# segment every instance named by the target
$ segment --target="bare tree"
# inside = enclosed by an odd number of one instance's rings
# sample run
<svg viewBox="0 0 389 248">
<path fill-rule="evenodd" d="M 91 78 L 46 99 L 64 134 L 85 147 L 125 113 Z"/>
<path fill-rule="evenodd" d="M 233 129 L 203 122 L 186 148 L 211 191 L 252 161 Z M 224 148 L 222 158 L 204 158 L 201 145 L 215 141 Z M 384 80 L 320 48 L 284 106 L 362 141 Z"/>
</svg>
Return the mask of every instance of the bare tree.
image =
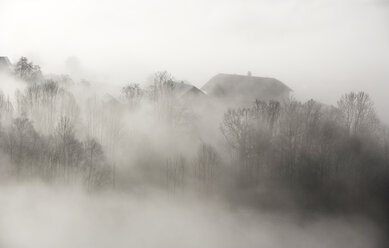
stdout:
<svg viewBox="0 0 389 248">
<path fill-rule="evenodd" d="M 34 65 L 31 61 L 30 63 L 26 57 L 21 57 L 14 67 L 14 72 L 17 76 L 23 80 L 30 82 L 36 82 L 42 79 L 42 75 L 39 65 Z"/>
<path fill-rule="evenodd" d="M 217 170 L 219 169 L 220 159 L 215 149 L 210 145 L 202 142 L 198 150 L 196 159 L 195 160 L 195 174 L 196 176 L 204 186 L 209 187 L 213 185 L 217 175 Z"/>
<path fill-rule="evenodd" d="M 109 175 L 109 168 L 106 162 L 106 158 L 105 158 L 102 146 L 97 142 L 93 139 L 88 139 L 83 143 L 85 156 L 83 166 L 84 179 L 86 184 L 90 187 L 102 185 L 108 181 Z"/>
<path fill-rule="evenodd" d="M 8 96 L 6 97 L 0 89 L 0 125 L 8 125 L 11 123 L 14 111 L 13 105 L 10 100 Z"/>
<path fill-rule="evenodd" d="M 122 88 L 121 92 L 126 102 L 130 108 L 130 109 L 134 109 L 135 108 L 139 105 L 144 94 L 143 90 L 140 88 L 138 84 L 128 84 L 128 85 Z"/>
<path fill-rule="evenodd" d="M 169 72 L 165 71 L 159 71 L 161 72 L 156 72 L 154 75 L 152 92 L 151 93 L 152 98 L 156 101 L 160 101 L 159 100 L 163 101 L 169 99 L 173 94 L 174 89 L 175 87 L 172 75 Z"/>
<path fill-rule="evenodd" d="M 373 105 L 373 103 L 370 98 L 369 95 L 364 92 L 360 92 L 356 93 L 352 92 L 342 96 L 338 102 L 338 107 L 342 114 L 344 126 L 348 129 L 350 134 L 356 134 L 360 132 L 368 130 L 371 131 L 375 129 L 378 120 L 377 119 Z"/>
<path fill-rule="evenodd" d="M 185 180 L 184 182 L 186 170 L 186 161 L 185 157 L 181 156 L 177 156 L 166 160 L 166 176 L 167 190 L 172 193 L 176 193 L 176 191 L 180 188 L 182 189 L 184 186 Z"/>
<path fill-rule="evenodd" d="M 80 142 L 75 138 L 74 127 L 69 117 L 64 116 L 60 118 L 56 128 L 57 146 L 57 153 L 59 165 L 63 168 L 66 177 L 70 167 L 77 167 L 80 163 L 82 159 L 82 146 Z"/>
</svg>

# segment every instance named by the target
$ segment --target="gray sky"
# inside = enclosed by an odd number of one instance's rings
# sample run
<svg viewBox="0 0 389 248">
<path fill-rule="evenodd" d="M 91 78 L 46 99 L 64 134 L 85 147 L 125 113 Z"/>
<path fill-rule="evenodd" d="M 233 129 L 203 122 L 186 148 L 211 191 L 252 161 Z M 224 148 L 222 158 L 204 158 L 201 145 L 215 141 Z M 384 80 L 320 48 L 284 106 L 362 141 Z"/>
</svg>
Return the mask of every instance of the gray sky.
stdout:
<svg viewBox="0 0 389 248">
<path fill-rule="evenodd" d="M 186 79 L 200 87 L 212 76 L 220 72 L 245 74 L 249 69 L 253 75 L 275 77 L 293 88 L 297 97 L 303 99 L 314 98 L 327 103 L 335 103 L 342 93 L 352 90 L 364 90 L 370 93 L 375 100 L 378 111 L 383 116 L 387 110 L 389 91 L 389 0 L 187 0 L 126 0 L 0 0 L 0 55 L 9 56 L 12 61 L 23 55 L 31 58 L 42 67 L 45 72 L 78 72 L 84 75 L 116 86 L 130 81 L 143 83 L 151 73 L 160 70 L 169 70 L 177 79 Z M 384 117 L 389 123 L 389 114 Z"/>
</svg>

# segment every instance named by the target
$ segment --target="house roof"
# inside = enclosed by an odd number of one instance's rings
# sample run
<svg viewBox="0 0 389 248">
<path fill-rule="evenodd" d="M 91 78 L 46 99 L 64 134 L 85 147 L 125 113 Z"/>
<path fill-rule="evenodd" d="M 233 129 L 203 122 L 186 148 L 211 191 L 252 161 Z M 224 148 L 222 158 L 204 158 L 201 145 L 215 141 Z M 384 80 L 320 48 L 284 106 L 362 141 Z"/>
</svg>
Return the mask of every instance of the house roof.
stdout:
<svg viewBox="0 0 389 248">
<path fill-rule="evenodd" d="M 196 87 L 188 83 L 181 81 L 183 82 L 174 82 L 174 90 L 179 97 L 194 96 L 196 96 L 205 95 L 205 93 L 203 91 Z"/>
<path fill-rule="evenodd" d="M 4 67 L 9 68 L 11 66 L 10 59 L 9 61 L 8 57 L 2 56 L 0 56 L 0 68 L 6 68 Z"/>
<path fill-rule="evenodd" d="M 209 80 L 201 89 L 209 95 L 221 98 L 237 97 L 244 98 L 250 98 L 248 99 L 254 98 L 267 100 L 272 99 L 277 99 L 281 97 L 286 93 L 292 91 L 289 87 L 277 79 L 264 77 L 258 77 L 249 75 L 223 74 L 218 74 Z"/>
</svg>

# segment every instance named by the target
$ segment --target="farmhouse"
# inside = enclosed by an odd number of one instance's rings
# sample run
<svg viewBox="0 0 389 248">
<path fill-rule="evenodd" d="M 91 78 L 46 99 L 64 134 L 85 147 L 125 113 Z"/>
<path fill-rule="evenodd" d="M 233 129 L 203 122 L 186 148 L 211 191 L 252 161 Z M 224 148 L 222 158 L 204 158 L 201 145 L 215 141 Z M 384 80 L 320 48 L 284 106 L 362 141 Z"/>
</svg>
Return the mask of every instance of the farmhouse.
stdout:
<svg viewBox="0 0 389 248">
<path fill-rule="evenodd" d="M 252 76 L 250 72 L 246 75 L 226 74 L 219 74 L 210 79 L 201 89 L 209 96 L 220 99 L 226 103 L 230 103 L 234 105 L 251 105 L 256 99 L 265 101 L 272 100 L 276 100 L 281 101 L 289 96 L 291 89 L 279 80 L 272 78 Z"/>
</svg>

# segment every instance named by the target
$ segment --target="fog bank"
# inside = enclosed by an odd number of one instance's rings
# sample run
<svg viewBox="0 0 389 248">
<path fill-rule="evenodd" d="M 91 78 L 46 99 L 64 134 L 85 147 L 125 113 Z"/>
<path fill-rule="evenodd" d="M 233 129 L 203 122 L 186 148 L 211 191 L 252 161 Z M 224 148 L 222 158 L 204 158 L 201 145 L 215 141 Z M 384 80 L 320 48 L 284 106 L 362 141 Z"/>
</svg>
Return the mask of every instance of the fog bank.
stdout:
<svg viewBox="0 0 389 248">
<path fill-rule="evenodd" d="M 331 247 L 354 248 L 377 247 L 379 240 L 379 233 L 372 224 L 360 218 L 330 218 L 318 217 L 308 221 L 294 215 L 284 214 L 279 215 L 257 212 L 247 209 L 236 209 L 221 201 L 188 197 L 174 197 L 164 194 L 151 193 L 142 195 L 130 193 L 108 191 L 97 193 L 89 193 L 77 186 L 48 186 L 38 182 L 29 183 L 2 185 L 0 192 L 0 246 L 5 247 L 59 247 L 81 247 L 178 247 L 265 247 L 274 248 L 289 247 L 293 248 L 316 247 Z"/>
</svg>

